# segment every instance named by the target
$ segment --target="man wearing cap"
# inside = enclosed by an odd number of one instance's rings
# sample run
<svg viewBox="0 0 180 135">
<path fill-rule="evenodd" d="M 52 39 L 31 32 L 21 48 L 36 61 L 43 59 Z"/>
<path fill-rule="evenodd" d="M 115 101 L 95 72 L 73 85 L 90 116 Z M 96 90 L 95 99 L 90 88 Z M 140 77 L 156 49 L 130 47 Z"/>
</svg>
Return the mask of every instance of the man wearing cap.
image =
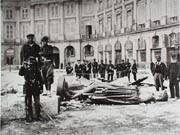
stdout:
<svg viewBox="0 0 180 135">
<path fill-rule="evenodd" d="M 81 61 L 79 60 L 77 60 L 77 64 L 75 64 L 75 69 L 76 77 L 78 77 L 80 79 L 82 75 L 82 68 Z"/>
<path fill-rule="evenodd" d="M 107 64 L 107 69 L 108 79 L 109 81 L 113 81 L 114 70 L 114 66 L 111 62 L 111 61 L 110 59 L 108 66 Z"/>
<path fill-rule="evenodd" d="M 157 92 L 158 90 L 159 92 L 159 87 L 161 87 L 161 90 L 164 90 L 163 84 L 163 80 L 166 78 L 167 74 L 166 75 L 167 69 L 166 65 L 162 62 L 161 63 L 161 58 L 158 54 L 156 57 L 157 62 L 156 60 L 153 71 L 154 79 Z"/>
<path fill-rule="evenodd" d="M 96 59 L 94 59 L 94 61 L 92 63 L 92 67 L 93 77 L 96 78 L 98 73 L 98 62 L 97 64 Z"/>
<path fill-rule="evenodd" d="M 180 72 L 180 67 L 178 63 L 177 64 L 176 54 L 172 54 L 171 58 L 171 62 L 169 66 L 168 67 L 168 71 L 169 85 L 171 98 L 175 98 L 175 94 L 176 96 L 176 98 L 179 99 L 179 88 Z M 174 89 L 175 87 L 175 91 Z"/>
<path fill-rule="evenodd" d="M 42 94 L 45 95 L 49 95 L 47 96 L 51 97 L 51 84 L 52 84 L 54 80 L 53 77 L 54 77 L 53 72 L 53 49 L 52 45 L 50 45 L 48 44 L 49 40 L 49 37 L 45 36 L 41 39 L 42 45 L 40 54 L 41 56 L 42 66 L 41 70 L 42 68 L 42 73 L 43 83 L 44 83 L 46 88 L 46 92 Z"/>
<path fill-rule="evenodd" d="M 34 118 L 33 117 L 32 100 L 32 96 L 34 97 L 36 116 L 36 120 L 40 120 L 41 116 L 40 115 L 40 95 L 42 92 L 43 88 L 42 79 L 40 71 L 40 58 L 39 54 L 40 50 L 40 46 L 35 43 L 34 40 L 34 35 L 32 34 L 28 34 L 27 37 L 28 40 L 27 43 L 22 46 L 20 55 L 22 67 L 21 68 L 24 72 L 19 73 L 19 75 L 24 76 L 25 80 L 25 83 L 23 88 L 23 92 L 25 95 L 25 101 L 26 117 L 26 121 L 28 122 L 32 122 Z"/>
<path fill-rule="evenodd" d="M 125 65 L 125 74 L 127 75 L 128 79 L 129 83 L 130 82 L 130 78 L 131 68 L 131 62 L 130 64 L 129 59 L 127 59 Z"/>
<path fill-rule="evenodd" d="M 101 60 L 101 63 L 99 65 L 99 71 L 100 77 L 105 79 L 105 76 L 106 66 L 103 62 L 103 60 Z"/>
</svg>

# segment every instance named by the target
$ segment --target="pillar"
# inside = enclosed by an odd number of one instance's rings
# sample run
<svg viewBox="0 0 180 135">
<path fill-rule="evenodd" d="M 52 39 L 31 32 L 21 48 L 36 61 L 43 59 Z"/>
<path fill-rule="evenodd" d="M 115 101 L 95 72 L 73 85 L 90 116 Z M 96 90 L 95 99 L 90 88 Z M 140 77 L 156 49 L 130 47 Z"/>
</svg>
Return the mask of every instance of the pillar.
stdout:
<svg viewBox="0 0 180 135">
<path fill-rule="evenodd" d="M 45 7 L 45 35 L 48 36 L 49 36 L 49 11 L 48 7 L 49 9 L 49 4 L 46 4 Z"/>
<path fill-rule="evenodd" d="M 16 31 L 15 36 L 16 42 L 18 42 L 19 44 L 20 40 L 20 7 L 16 7 L 15 10 L 16 8 L 16 15 L 15 13 L 16 17 Z"/>
<path fill-rule="evenodd" d="M 59 40 L 64 40 L 64 13 L 63 6 L 63 2 L 61 2 L 59 3 L 60 7 L 60 27 L 59 27 L 60 29 L 60 33 Z"/>
<path fill-rule="evenodd" d="M 78 1 L 76 4 L 75 2 L 76 7 L 75 5 L 76 9 L 76 25 L 75 23 L 76 27 L 75 39 L 80 39 L 80 5 Z"/>
</svg>

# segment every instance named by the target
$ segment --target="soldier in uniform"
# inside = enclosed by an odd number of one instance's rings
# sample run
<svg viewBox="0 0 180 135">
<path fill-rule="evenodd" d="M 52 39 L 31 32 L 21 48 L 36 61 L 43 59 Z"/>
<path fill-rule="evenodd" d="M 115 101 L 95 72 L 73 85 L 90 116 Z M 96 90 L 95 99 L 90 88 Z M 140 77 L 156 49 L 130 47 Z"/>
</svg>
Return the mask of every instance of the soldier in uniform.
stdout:
<svg viewBox="0 0 180 135">
<path fill-rule="evenodd" d="M 105 79 L 105 74 L 106 66 L 103 62 L 103 60 L 101 60 L 101 63 L 99 65 L 99 71 L 100 77 Z"/>
<path fill-rule="evenodd" d="M 66 67 L 66 73 L 68 74 L 72 74 L 73 68 L 70 63 L 71 62 L 69 62 Z"/>
<path fill-rule="evenodd" d="M 40 58 L 39 54 L 40 50 L 40 46 L 35 43 L 34 40 L 34 35 L 32 34 L 28 34 L 27 37 L 28 40 L 27 43 L 22 46 L 20 55 L 21 59 L 21 65 L 22 63 L 21 71 L 23 68 L 23 72 L 19 72 L 19 75 L 24 76 L 25 80 L 24 89 L 23 91 L 25 95 L 25 102 L 26 120 L 28 122 L 32 122 L 34 118 L 33 116 L 32 103 L 32 96 L 34 97 L 36 116 L 36 120 L 40 120 L 41 116 L 40 115 L 40 95 L 42 92 L 43 88 L 42 79 L 40 71 Z"/>
<path fill-rule="evenodd" d="M 116 65 L 116 74 L 117 78 L 120 78 L 122 74 L 123 66 L 122 68 L 122 63 L 120 61 L 120 63 Z"/>
<path fill-rule="evenodd" d="M 171 98 L 175 98 L 175 94 L 176 94 L 176 98 L 179 99 L 179 88 L 180 72 L 180 66 L 177 62 L 176 55 L 174 54 L 172 54 L 172 60 L 169 66 L 168 67 L 168 71 L 169 85 Z M 175 91 L 174 89 L 175 87 Z"/>
<path fill-rule="evenodd" d="M 96 78 L 98 74 L 98 62 L 97 64 L 96 59 L 94 59 L 94 61 L 92 63 L 92 67 L 93 77 Z"/>
<path fill-rule="evenodd" d="M 166 75 L 167 69 L 166 65 L 162 62 L 161 63 L 161 58 L 159 55 L 157 56 L 156 57 L 157 60 L 154 66 L 153 72 L 154 78 L 156 89 L 158 92 L 159 90 L 159 88 L 160 86 L 162 91 L 164 89 L 163 84 L 164 78 L 165 80 L 167 73 Z"/>
<path fill-rule="evenodd" d="M 136 60 L 133 60 L 132 70 L 133 78 L 134 76 L 134 81 L 138 80 L 137 79 L 137 74 L 136 76 L 137 72 L 137 67 Z"/>
<path fill-rule="evenodd" d="M 107 64 L 107 68 L 108 80 L 113 81 L 114 70 L 114 66 L 111 62 L 111 61 L 110 59 L 108 66 Z"/>
<path fill-rule="evenodd" d="M 49 37 L 45 36 L 41 39 L 41 41 L 43 46 L 42 46 L 40 54 L 41 55 L 42 63 L 42 71 L 43 83 L 44 83 L 46 88 L 46 92 L 42 95 L 49 95 L 50 98 L 51 96 L 51 86 L 54 81 L 53 77 L 54 79 L 53 70 L 54 70 L 53 63 L 53 49 L 52 45 L 50 45 L 48 44 L 49 40 Z"/>
<path fill-rule="evenodd" d="M 126 76 L 127 74 L 128 80 L 130 83 L 130 78 L 131 66 L 131 62 L 130 64 L 129 59 L 127 59 L 125 65 L 126 70 L 125 72 Z"/>
<path fill-rule="evenodd" d="M 123 59 L 121 62 L 122 68 L 121 77 L 124 77 L 125 75 L 126 68 L 125 65 L 125 61 Z"/>
<path fill-rule="evenodd" d="M 76 77 L 78 77 L 80 79 L 82 75 L 82 66 L 79 59 L 78 61 L 77 59 L 77 64 L 75 64 L 75 69 Z"/>
</svg>

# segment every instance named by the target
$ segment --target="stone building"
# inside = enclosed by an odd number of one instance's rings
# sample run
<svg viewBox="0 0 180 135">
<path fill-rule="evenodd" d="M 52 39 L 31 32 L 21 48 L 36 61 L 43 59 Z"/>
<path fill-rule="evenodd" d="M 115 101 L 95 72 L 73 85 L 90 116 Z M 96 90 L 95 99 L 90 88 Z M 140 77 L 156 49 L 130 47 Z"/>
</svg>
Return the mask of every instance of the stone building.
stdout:
<svg viewBox="0 0 180 135">
<path fill-rule="evenodd" d="M 22 46 L 26 41 L 26 35 L 30 33 L 34 33 L 36 38 L 36 42 L 40 44 L 41 37 L 46 35 L 50 37 L 50 44 L 52 44 L 54 49 L 54 61 L 58 69 L 61 64 L 66 65 L 67 61 L 73 64 L 79 59 L 83 60 L 84 59 L 91 60 L 96 58 L 99 62 L 102 58 L 107 64 L 110 59 L 115 64 L 119 62 L 122 59 L 137 60 L 139 68 L 149 68 L 151 61 L 155 61 L 155 57 L 158 53 L 162 57 L 162 61 L 168 64 L 170 61 L 170 54 L 174 51 L 177 55 L 180 62 L 180 32 L 179 25 L 180 27 L 179 0 L 2 0 L 1 4 L 2 20 L 1 31 L 2 35 L 1 40 L 1 67 L 10 64 L 15 65 L 19 65 L 20 58 L 19 54 Z"/>
</svg>

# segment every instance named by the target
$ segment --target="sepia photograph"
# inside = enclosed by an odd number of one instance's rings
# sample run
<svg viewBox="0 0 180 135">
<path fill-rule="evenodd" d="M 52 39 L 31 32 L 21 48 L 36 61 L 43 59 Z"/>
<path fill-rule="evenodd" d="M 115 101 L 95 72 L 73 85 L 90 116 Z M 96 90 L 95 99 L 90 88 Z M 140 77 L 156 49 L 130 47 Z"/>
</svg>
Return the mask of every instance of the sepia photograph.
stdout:
<svg viewBox="0 0 180 135">
<path fill-rule="evenodd" d="M 1 52 L 1 78 L 0 84 L 1 88 L 0 105 L 0 134 L 3 135 L 180 135 L 180 68 L 180 0 L 1 0 L 1 36 L 0 40 L 1 44 L 0 48 Z"/>
</svg>

